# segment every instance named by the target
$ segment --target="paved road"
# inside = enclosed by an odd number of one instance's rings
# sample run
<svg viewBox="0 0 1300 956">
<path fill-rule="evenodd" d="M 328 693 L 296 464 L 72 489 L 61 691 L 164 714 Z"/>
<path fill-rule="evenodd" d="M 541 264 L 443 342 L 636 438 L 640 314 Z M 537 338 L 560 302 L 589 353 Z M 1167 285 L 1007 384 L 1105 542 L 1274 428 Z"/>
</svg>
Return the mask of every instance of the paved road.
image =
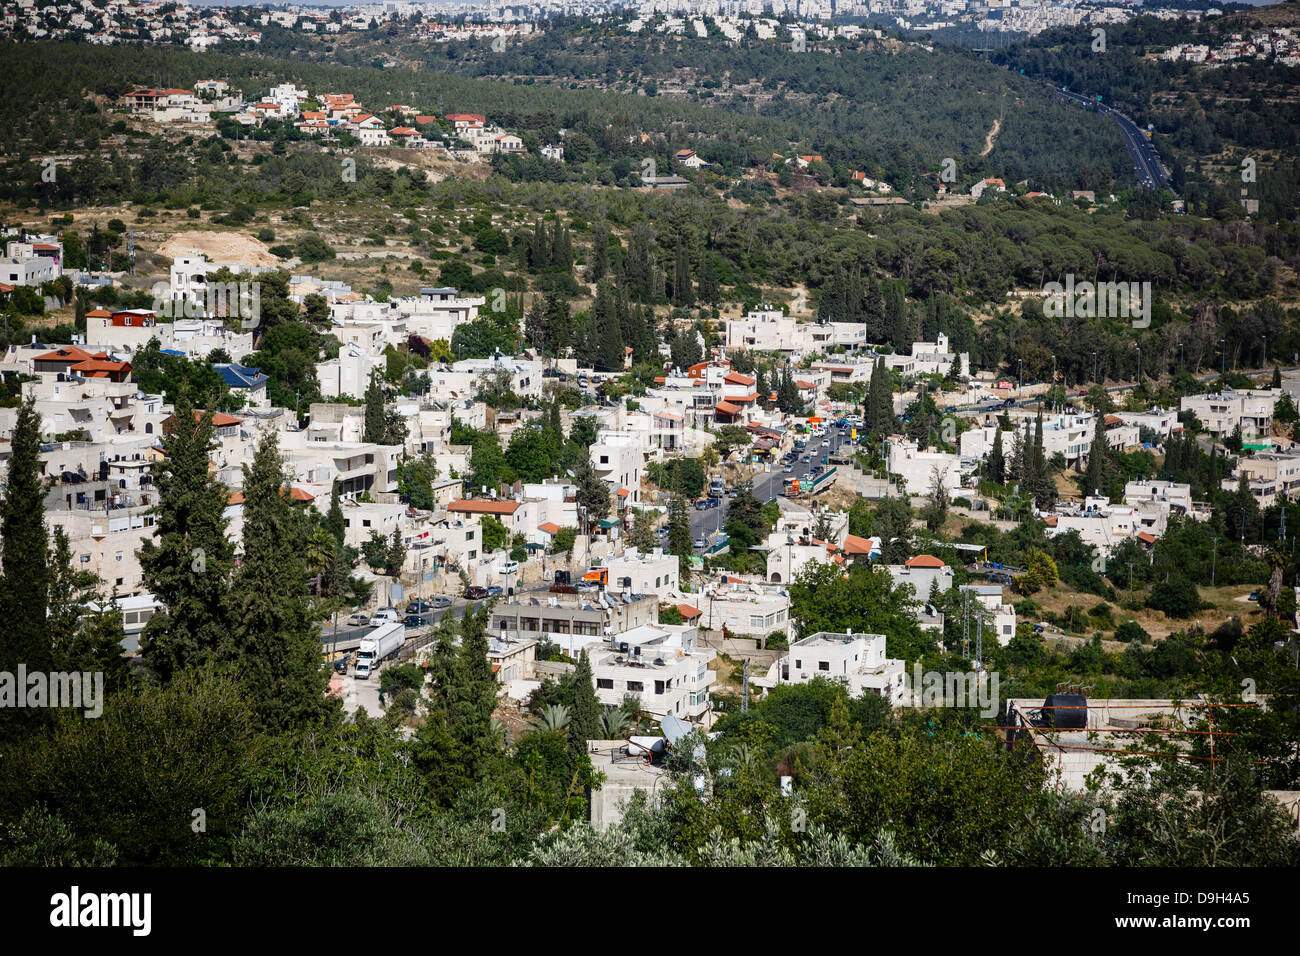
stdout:
<svg viewBox="0 0 1300 956">
<path fill-rule="evenodd" d="M 1139 184 L 1144 188 L 1170 188 L 1170 178 L 1152 144 L 1144 132 L 1132 120 L 1102 103 L 1079 94 L 1053 87 L 1057 95 L 1072 102 L 1095 110 L 1114 119 L 1119 127 L 1130 155 Z"/>
<path fill-rule="evenodd" d="M 752 483 L 753 493 L 762 502 L 773 500 L 781 493 L 784 478 L 804 478 L 814 464 L 820 464 L 823 458 L 835 454 L 843 447 L 852 445 L 849 429 L 841 430 L 830 426 L 825 437 L 830 443 L 829 447 L 822 447 L 822 439 L 810 439 L 804 451 L 812 455 L 812 462 L 795 461 L 789 473 L 784 471 L 784 465 L 779 462 L 773 464 L 768 471 L 758 472 Z M 709 535 L 725 526 L 731 498 L 723 497 L 720 507 L 690 512 L 690 524 L 692 541 Z M 662 535 L 659 540 L 666 547 L 668 538 Z M 699 555 L 703 551 L 696 547 L 693 551 Z"/>
</svg>

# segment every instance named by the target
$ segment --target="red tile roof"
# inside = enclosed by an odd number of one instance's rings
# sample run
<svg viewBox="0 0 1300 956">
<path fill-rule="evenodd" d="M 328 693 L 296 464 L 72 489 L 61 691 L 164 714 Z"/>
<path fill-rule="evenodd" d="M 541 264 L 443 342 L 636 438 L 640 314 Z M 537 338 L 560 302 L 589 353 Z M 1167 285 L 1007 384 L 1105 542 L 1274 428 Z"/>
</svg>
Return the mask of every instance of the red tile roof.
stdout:
<svg viewBox="0 0 1300 956">
<path fill-rule="evenodd" d="M 715 404 L 716 411 L 729 415 L 735 415 L 740 413 L 741 409 L 737 406 L 726 401 L 722 401 Z"/>
<path fill-rule="evenodd" d="M 539 525 L 537 530 L 553 535 L 557 534 L 560 529 L 559 526 L 552 522 L 547 522 Z"/>
<path fill-rule="evenodd" d="M 724 381 L 729 384 L 735 384 L 747 386 L 753 386 L 756 382 L 755 378 L 736 372 L 731 372 L 725 377 Z"/>
<path fill-rule="evenodd" d="M 844 552 L 851 555 L 868 555 L 872 552 L 871 543 L 868 539 L 851 534 L 846 536 L 843 548 Z"/>
<path fill-rule="evenodd" d="M 701 616 L 703 612 L 699 609 L 687 604 L 678 604 L 677 608 L 684 620 L 689 620 Z"/>
<path fill-rule="evenodd" d="M 909 568 L 942 568 L 946 564 L 940 559 L 931 555 L 918 555 L 909 559 L 905 562 L 905 566 Z"/>
<path fill-rule="evenodd" d="M 521 505 L 517 502 L 509 501 L 495 501 L 476 499 L 453 500 L 447 509 L 452 512 L 474 514 L 513 515 Z"/>
</svg>

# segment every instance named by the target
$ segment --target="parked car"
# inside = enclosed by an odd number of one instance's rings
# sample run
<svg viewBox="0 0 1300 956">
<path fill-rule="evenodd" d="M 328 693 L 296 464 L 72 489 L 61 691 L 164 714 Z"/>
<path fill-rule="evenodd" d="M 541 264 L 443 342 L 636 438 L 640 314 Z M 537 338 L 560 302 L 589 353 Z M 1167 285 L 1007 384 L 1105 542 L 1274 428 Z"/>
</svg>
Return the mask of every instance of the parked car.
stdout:
<svg viewBox="0 0 1300 956">
<path fill-rule="evenodd" d="M 504 562 L 499 570 L 499 573 L 509 575 L 517 573 L 519 569 L 519 562 L 511 560 Z"/>
<path fill-rule="evenodd" d="M 792 473 L 794 469 L 792 464 L 787 463 L 783 468 L 783 473 Z"/>
<path fill-rule="evenodd" d="M 698 549 L 704 549 L 707 545 L 706 540 L 702 537 L 698 537 L 694 539 L 693 546 Z"/>
<path fill-rule="evenodd" d="M 831 443 L 828 439 L 821 442 L 821 446 L 824 448 L 830 448 Z"/>
<path fill-rule="evenodd" d="M 1251 591 L 1248 596 L 1248 600 L 1256 603 L 1259 599 L 1259 590 Z"/>
<path fill-rule="evenodd" d="M 422 599 L 418 599 L 412 601 L 407 604 L 405 610 L 407 614 L 420 614 L 432 610 L 434 605 L 430 602 Z"/>
<path fill-rule="evenodd" d="M 374 627 L 378 627 L 386 624 L 398 622 L 402 617 L 395 608 L 389 607 L 385 607 L 376 612 L 376 614 L 370 618 L 369 626 Z"/>
<path fill-rule="evenodd" d="M 430 625 L 431 621 L 427 618 L 417 614 L 408 614 L 402 620 L 403 625 L 408 628 L 412 628 L 425 627 Z"/>
<path fill-rule="evenodd" d="M 503 587 L 497 585 L 487 586 L 487 597 L 499 597 L 505 594 Z"/>
<path fill-rule="evenodd" d="M 366 626 L 369 622 L 369 615 L 359 612 L 351 615 L 346 619 L 346 624 L 350 626 Z"/>
<path fill-rule="evenodd" d="M 467 599 L 474 600 L 480 600 L 486 598 L 488 594 L 487 588 L 480 586 L 470 586 L 466 588 L 465 595 Z"/>
<path fill-rule="evenodd" d="M 444 609 L 450 607 L 453 603 L 452 597 L 440 596 L 433 599 L 433 605 L 434 609 Z"/>
</svg>

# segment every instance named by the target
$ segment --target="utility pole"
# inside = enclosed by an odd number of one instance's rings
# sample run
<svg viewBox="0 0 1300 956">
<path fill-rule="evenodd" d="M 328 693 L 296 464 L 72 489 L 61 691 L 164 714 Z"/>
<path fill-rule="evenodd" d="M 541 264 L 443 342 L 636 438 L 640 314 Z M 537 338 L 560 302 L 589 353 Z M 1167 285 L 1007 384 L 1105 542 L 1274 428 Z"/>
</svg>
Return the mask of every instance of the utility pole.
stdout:
<svg viewBox="0 0 1300 956">
<path fill-rule="evenodd" d="M 1215 585 L 1215 576 L 1217 561 L 1217 536 L 1213 537 L 1212 562 L 1212 579 L 1211 583 L 1212 589 Z"/>
<path fill-rule="evenodd" d="M 742 713 L 747 713 L 749 708 L 749 663 L 747 659 L 743 663 L 742 690 L 742 700 L 741 707 Z"/>
<path fill-rule="evenodd" d="M 963 610 L 963 633 L 962 654 L 963 658 L 969 658 L 970 630 L 970 591 L 964 591 Z"/>
</svg>

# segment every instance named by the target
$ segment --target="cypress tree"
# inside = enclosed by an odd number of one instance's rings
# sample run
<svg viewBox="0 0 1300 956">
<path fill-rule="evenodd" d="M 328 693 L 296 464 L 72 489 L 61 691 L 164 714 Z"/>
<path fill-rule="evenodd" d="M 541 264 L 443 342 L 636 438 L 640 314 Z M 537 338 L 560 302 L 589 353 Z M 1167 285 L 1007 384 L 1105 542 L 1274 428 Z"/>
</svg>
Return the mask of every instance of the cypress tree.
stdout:
<svg viewBox="0 0 1300 956">
<path fill-rule="evenodd" d="M 307 600 L 307 573 L 300 544 L 303 530 L 301 517 L 294 509 L 287 491 L 276 434 L 270 432 L 260 442 L 251 465 L 243 465 L 245 508 L 242 561 L 232 587 L 232 637 L 224 657 L 236 667 L 264 727 L 273 732 L 285 732 L 318 723 L 330 709 L 322 670 L 320 637 Z"/>
<path fill-rule="evenodd" d="M 47 608 L 49 581 L 48 558 L 48 538 L 44 522 L 44 488 L 39 469 L 41 418 L 32 396 L 26 399 L 19 409 L 13 432 L 0 530 L 0 555 L 3 561 L 3 572 L 0 578 L 0 602 L 5 640 L 6 659 L 26 663 L 29 669 L 46 669 L 50 659 L 49 636 L 47 632 Z"/>
<path fill-rule="evenodd" d="M 149 619 L 141 639 L 144 660 L 152 672 L 165 682 L 184 669 L 202 666 L 214 660 L 230 631 L 227 602 L 235 551 L 227 536 L 225 513 L 229 490 L 209 477 L 209 453 L 213 443 L 211 413 L 196 414 L 184 396 L 177 400 L 172 430 L 162 441 L 165 459 L 154 466 L 153 476 L 159 503 L 153 510 L 157 539 L 144 541 L 138 554 L 145 586 L 163 607 Z"/>
<path fill-rule="evenodd" d="M 581 653 L 574 674 L 574 701 L 567 730 L 567 736 L 571 758 L 575 762 L 587 753 L 587 740 L 599 738 L 599 703 L 595 692 L 593 671 L 585 648 Z"/>
<path fill-rule="evenodd" d="M 712 252 L 706 251 L 703 258 L 698 283 L 698 297 L 701 302 L 711 305 L 718 305 L 720 289 Z"/>
<path fill-rule="evenodd" d="M 377 368 L 371 374 L 365 397 L 364 441 L 382 445 L 386 436 L 386 419 L 382 386 Z"/>
<path fill-rule="evenodd" d="M 618 321 L 616 304 L 607 283 L 600 283 L 592 312 L 592 345 L 594 353 L 593 357 L 596 368 L 602 371 L 620 371 L 624 364 L 624 343 Z"/>
<path fill-rule="evenodd" d="M 0 668 L 14 675 L 21 663 L 30 671 L 50 671 L 53 658 L 47 609 L 49 594 L 48 540 L 44 522 L 44 489 L 39 470 L 41 417 L 31 396 L 21 404 L 13 431 L 5 492 L 0 507 L 0 556 L 3 562 L 0 591 Z M 49 711 L 3 708 L 0 724 L 7 734 L 19 734 L 46 720 Z M 17 693 L 25 695 L 28 688 L 19 686 Z"/>
<path fill-rule="evenodd" d="M 1100 417 L 1095 424 L 1094 436 L 1089 449 L 1088 460 L 1084 474 L 1084 483 L 1083 492 L 1085 496 L 1097 494 L 1106 490 L 1109 459 L 1109 451 L 1105 438 L 1105 432 Z"/>
<path fill-rule="evenodd" d="M 83 618 L 86 614 L 98 583 L 98 576 L 73 564 L 70 542 L 63 528 L 55 526 L 47 564 L 49 577 L 47 614 L 49 639 L 56 668 L 62 670 L 81 669 L 78 650 Z"/>
<path fill-rule="evenodd" d="M 325 522 L 327 529 L 335 540 L 338 550 L 341 551 L 345 544 L 346 532 L 346 522 L 341 508 L 340 493 L 340 484 L 337 479 L 332 483 L 330 503 Z"/>
<path fill-rule="evenodd" d="M 450 724 L 465 762 L 464 768 L 471 780 L 481 779 L 488 763 L 498 751 L 497 735 L 492 726 L 492 714 L 495 708 L 497 687 L 488 656 L 488 611 L 484 605 L 473 613 L 467 613 L 462 621 L 461 640 L 449 702 Z"/>
<path fill-rule="evenodd" d="M 999 424 L 996 428 L 993 444 L 988 459 L 988 474 L 989 480 L 999 484 L 1003 483 L 1005 479 L 1005 462 L 1003 448 L 1002 430 Z"/>
</svg>

